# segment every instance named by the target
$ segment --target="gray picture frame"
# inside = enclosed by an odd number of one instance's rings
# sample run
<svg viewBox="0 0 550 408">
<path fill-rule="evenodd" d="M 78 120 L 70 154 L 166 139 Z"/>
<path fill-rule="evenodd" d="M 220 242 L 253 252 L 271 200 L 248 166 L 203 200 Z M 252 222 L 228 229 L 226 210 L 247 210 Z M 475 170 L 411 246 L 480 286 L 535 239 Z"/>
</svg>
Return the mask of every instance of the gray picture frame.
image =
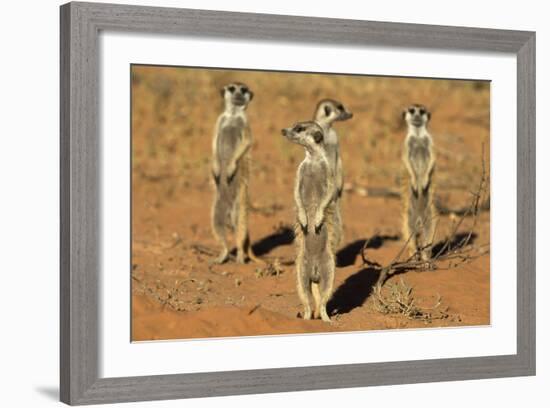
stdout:
<svg viewBox="0 0 550 408">
<path fill-rule="evenodd" d="M 88 3 L 68 3 L 60 8 L 61 35 L 60 136 L 61 267 L 60 272 L 60 400 L 72 405 L 307 390 L 535 375 L 535 32 L 377 22 L 334 19 Z M 517 353 L 513 355 L 342 365 L 118 378 L 99 378 L 99 251 L 101 235 L 99 217 L 100 180 L 99 117 L 99 60 L 98 37 L 101 30 L 208 37 L 362 46 L 368 45 L 510 53 L 517 55 Z"/>
</svg>

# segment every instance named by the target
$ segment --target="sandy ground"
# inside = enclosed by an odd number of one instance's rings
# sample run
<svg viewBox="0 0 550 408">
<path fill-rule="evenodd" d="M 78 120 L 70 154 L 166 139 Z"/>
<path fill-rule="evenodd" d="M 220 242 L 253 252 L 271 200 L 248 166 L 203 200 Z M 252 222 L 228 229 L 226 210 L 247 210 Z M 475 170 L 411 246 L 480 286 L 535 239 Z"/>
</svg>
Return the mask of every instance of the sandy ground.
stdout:
<svg viewBox="0 0 550 408">
<path fill-rule="evenodd" d="M 480 177 L 482 148 L 485 143 L 485 165 L 489 167 L 489 84 L 476 82 L 227 71 L 213 71 L 133 66 L 132 79 L 132 340 L 144 340 L 340 331 L 490 324 L 490 258 L 489 253 L 457 268 L 403 273 L 389 279 L 388 284 L 403 282 L 412 287 L 416 303 L 429 309 L 439 299 L 448 316 L 442 319 L 412 320 L 402 315 L 382 314 L 374 307 L 371 287 L 378 277 L 378 272 L 364 266 L 359 253 L 365 241 L 369 239 L 368 257 L 382 264 L 390 262 L 404 245 L 401 235 L 401 203 L 399 198 L 364 195 L 364 189 L 384 188 L 399 191 L 402 174 L 400 156 L 405 130 L 400 121 L 400 111 L 412 102 L 424 103 L 434 112 L 431 127 L 437 150 L 436 197 L 446 207 L 459 208 L 469 203 Z M 303 156 L 303 150 L 283 139 L 279 130 L 297 121 L 311 118 L 316 102 L 325 96 L 339 99 L 355 114 L 352 120 L 338 124 L 347 188 L 343 198 L 342 211 L 345 227 L 345 241 L 339 252 L 334 295 L 329 304 L 333 324 L 299 319 L 302 308 L 296 292 L 293 259 L 295 252 L 292 234 L 294 216 L 292 193 L 295 170 Z M 210 230 L 210 208 L 213 195 L 209 177 L 212 129 L 222 107 L 219 90 L 224 84 L 235 80 L 247 83 L 256 94 L 248 112 L 253 132 L 250 231 L 255 253 L 271 263 L 279 262 L 282 270 L 272 275 L 257 263 L 209 265 L 210 253 L 219 250 Z M 473 245 L 489 244 L 489 215 L 488 211 L 481 213 L 476 225 Z M 451 230 L 451 216 L 440 216 L 436 240 L 444 240 Z M 468 231 L 473 220 L 467 218 L 460 231 Z"/>
</svg>

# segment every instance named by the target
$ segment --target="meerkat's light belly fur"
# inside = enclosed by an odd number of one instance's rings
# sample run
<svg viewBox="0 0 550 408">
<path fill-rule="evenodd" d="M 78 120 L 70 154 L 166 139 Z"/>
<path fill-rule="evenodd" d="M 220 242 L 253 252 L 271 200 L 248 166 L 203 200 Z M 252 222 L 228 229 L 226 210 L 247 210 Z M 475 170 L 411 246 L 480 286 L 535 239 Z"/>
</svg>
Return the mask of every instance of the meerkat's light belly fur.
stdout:
<svg viewBox="0 0 550 408">
<path fill-rule="evenodd" d="M 221 127 L 218 142 L 218 148 L 220 160 L 220 183 L 218 189 L 218 193 L 222 202 L 226 204 L 226 212 L 231 210 L 237 198 L 242 170 L 242 166 L 237 167 L 235 174 L 229 182 L 227 176 L 227 172 L 230 160 L 241 140 L 242 125 L 235 121 L 228 125 Z"/>
<path fill-rule="evenodd" d="M 305 207 L 308 220 L 307 232 L 304 237 L 304 246 L 309 258 L 314 261 L 316 256 L 321 256 L 326 249 L 329 243 L 329 229 L 333 226 L 326 223 L 330 221 L 330 217 L 325 217 L 325 222 L 321 227 L 320 231 L 315 232 L 315 227 L 313 222 L 320 203 L 327 192 L 327 186 L 324 180 L 329 174 L 326 169 L 319 166 L 311 165 L 305 165 L 303 169 L 303 176 L 300 188 L 300 193 Z M 328 207 L 326 211 L 330 211 Z"/>
<path fill-rule="evenodd" d="M 429 164 L 431 159 L 431 155 L 430 140 L 426 137 L 410 137 L 407 141 L 408 147 L 408 158 L 411 164 L 411 166 L 415 174 L 414 176 L 420 189 L 424 189 L 428 186 L 423 185 L 428 181 Z"/>
<path fill-rule="evenodd" d="M 298 260 L 301 264 L 300 269 L 300 278 L 313 284 L 322 284 L 325 288 L 333 278 L 333 272 L 334 258 L 332 248 L 332 242 L 334 238 L 334 202 L 325 209 L 325 219 L 319 230 L 315 229 L 314 220 L 320 204 L 328 192 L 327 179 L 330 175 L 328 164 L 322 165 L 318 163 L 303 163 L 300 193 L 307 216 L 308 222 L 307 228 L 304 232 L 301 227 L 297 226 L 297 244 Z"/>
</svg>

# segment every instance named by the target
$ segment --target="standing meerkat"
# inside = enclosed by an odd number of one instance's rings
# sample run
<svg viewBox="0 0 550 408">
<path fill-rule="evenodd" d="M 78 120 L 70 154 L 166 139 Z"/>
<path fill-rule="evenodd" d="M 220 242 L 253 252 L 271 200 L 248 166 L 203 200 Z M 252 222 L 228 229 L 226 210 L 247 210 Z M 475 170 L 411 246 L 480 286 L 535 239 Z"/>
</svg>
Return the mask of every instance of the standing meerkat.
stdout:
<svg viewBox="0 0 550 408">
<path fill-rule="evenodd" d="M 230 83 L 221 89 L 221 95 L 224 101 L 225 109 L 218 118 L 215 127 L 212 147 L 213 151 L 212 174 L 215 187 L 215 195 L 212 210 L 212 227 L 214 236 L 222 246 L 219 256 L 212 261 L 216 263 L 225 263 L 229 256 L 229 251 L 226 238 L 226 228 L 234 231 L 235 235 L 237 251 L 237 262 L 244 263 L 247 258 L 258 261 L 252 251 L 248 229 L 248 211 L 249 207 L 248 196 L 249 163 L 250 161 L 249 152 L 252 142 L 252 137 L 246 113 L 247 107 L 254 95 L 244 83 Z"/>
<path fill-rule="evenodd" d="M 409 245 L 411 254 L 419 252 L 423 261 L 431 258 L 431 249 L 433 242 L 436 211 L 433 202 L 433 195 L 434 187 L 432 178 L 434 173 L 435 157 L 432 138 L 427 129 L 427 125 L 431 118 L 430 112 L 423 105 L 413 104 L 402 113 L 408 128 L 405 140 L 402 159 L 409 176 L 409 180 L 404 187 L 403 201 L 404 205 L 403 239 L 409 239 Z"/>
<path fill-rule="evenodd" d="M 303 318 L 308 319 L 321 317 L 323 321 L 330 322 L 330 318 L 327 313 L 326 306 L 332 294 L 334 280 L 335 260 L 333 250 L 334 228 L 333 213 L 335 188 L 333 175 L 324 146 L 324 131 L 315 121 L 297 123 L 293 127 L 282 130 L 282 134 L 292 142 L 299 144 L 305 148 L 305 158 L 298 167 L 295 184 L 294 193 L 297 220 L 296 229 L 296 242 L 297 248 L 296 269 L 298 294 L 304 306 Z"/>
<path fill-rule="evenodd" d="M 340 202 L 343 190 L 343 170 L 342 159 L 340 154 L 338 134 L 332 126 L 334 122 L 348 120 L 354 116 L 341 102 L 330 99 L 323 99 L 317 105 L 315 112 L 314 119 L 317 124 L 323 128 L 325 138 L 324 143 L 325 148 L 334 178 L 335 189 L 334 224 L 335 233 L 334 242 L 334 251 L 338 248 L 343 240 L 343 224 L 340 207 Z"/>
</svg>

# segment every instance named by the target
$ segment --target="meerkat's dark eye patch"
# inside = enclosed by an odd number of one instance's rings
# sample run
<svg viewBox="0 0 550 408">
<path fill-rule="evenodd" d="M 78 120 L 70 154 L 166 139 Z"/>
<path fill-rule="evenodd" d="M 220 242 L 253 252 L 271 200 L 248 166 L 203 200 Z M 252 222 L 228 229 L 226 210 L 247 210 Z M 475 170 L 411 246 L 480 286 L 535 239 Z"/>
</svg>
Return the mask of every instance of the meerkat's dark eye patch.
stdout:
<svg viewBox="0 0 550 408">
<path fill-rule="evenodd" d="M 249 92 L 248 88 L 246 87 L 242 87 L 241 89 L 241 93 L 245 94 Z"/>
<path fill-rule="evenodd" d="M 422 108 L 419 109 L 419 114 L 422 115 L 426 114 L 426 109 Z"/>
<path fill-rule="evenodd" d="M 304 131 L 304 127 L 301 125 L 298 125 L 294 126 L 293 130 L 298 133 L 302 132 Z"/>
<path fill-rule="evenodd" d="M 235 92 L 236 89 L 235 86 L 231 85 L 227 87 L 228 91 L 232 93 Z"/>
<path fill-rule="evenodd" d="M 323 140 L 323 133 L 320 131 L 315 131 L 312 136 L 313 136 L 314 142 L 318 144 L 322 142 Z"/>
<path fill-rule="evenodd" d="M 338 110 L 343 111 L 345 110 L 343 105 L 342 104 L 338 104 L 337 106 Z"/>
<path fill-rule="evenodd" d="M 410 114 L 414 114 L 415 113 L 415 109 L 414 107 L 410 107 L 408 110 L 408 111 Z"/>
<path fill-rule="evenodd" d="M 324 108 L 325 115 L 328 116 L 331 114 L 332 110 L 330 107 L 330 106 L 325 105 Z"/>
</svg>

